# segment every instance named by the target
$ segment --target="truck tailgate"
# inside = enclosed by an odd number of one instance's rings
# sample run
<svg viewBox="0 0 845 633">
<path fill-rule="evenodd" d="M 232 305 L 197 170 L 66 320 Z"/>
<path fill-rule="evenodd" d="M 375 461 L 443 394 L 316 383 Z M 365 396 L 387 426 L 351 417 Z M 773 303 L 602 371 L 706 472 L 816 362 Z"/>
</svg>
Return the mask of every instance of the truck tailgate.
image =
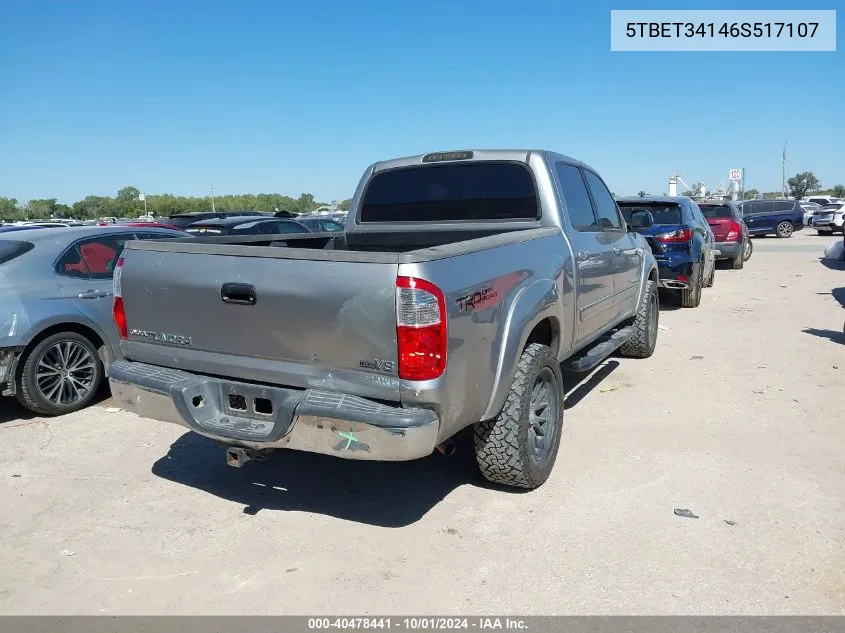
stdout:
<svg viewBox="0 0 845 633">
<path fill-rule="evenodd" d="M 131 360 L 203 374 L 303 388 L 310 387 L 341 391 L 352 387 L 358 395 L 395 400 L 400 398 L 395 372 L 378 371 L 389 361 L 394 368 L 397 360 L 395 297 L 397 263 L 345 262 L 272 256 L 247 256 L 127 247 L 125 251 L 120 283 L 128 330 L 128 342 L 124 342 L 124 355 Z M 265 247 L 268 254 L 279 250 L 271 247 Z"/>
</svg>

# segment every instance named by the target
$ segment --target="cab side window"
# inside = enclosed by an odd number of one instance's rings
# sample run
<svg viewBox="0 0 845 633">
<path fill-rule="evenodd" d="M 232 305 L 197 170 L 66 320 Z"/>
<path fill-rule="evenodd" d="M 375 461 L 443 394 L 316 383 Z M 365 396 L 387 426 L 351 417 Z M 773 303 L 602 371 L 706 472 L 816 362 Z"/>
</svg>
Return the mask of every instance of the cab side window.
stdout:
<svg viewBox="0 0 845 633">
<path fill-rule="evenodd" d="M 616 202 L 608 189 L 601 179 L 594 173 L 585 169 L 586 180 L 595 205 L 598 218 L 602 229 L 611 230 L 621 230 L 622 226 L 622 220 Z"/>
<path fill-rule="evenodd" d="M 556 163 L 556 171 L 569 218 L 572 225 L 577 231 L 600 231 L 600 225 L 594 211 L 581 171 L 578 167 L 564 163 Z"/>
</svg>

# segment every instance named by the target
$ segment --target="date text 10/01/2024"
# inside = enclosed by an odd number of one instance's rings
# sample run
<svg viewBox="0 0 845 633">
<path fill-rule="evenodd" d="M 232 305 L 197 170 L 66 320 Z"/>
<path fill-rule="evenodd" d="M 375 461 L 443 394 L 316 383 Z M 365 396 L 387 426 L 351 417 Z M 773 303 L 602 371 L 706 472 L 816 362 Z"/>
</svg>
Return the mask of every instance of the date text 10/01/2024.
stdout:
<svg viewBox="0 0 845 633">
<path fill-rule="evenodd" d="M 813 38 L 819 26 L 818 22 L 802 22 L 796 23 L 786 22 L 726 23 L 712 23 L 658 22 L 627 22 L 626 27 L 626 37 L 631 38 L 679 38 L 708 37 L 713 38 L 719 36 L 727 38 L 777 38 L 784 37 Z"/>
<path fill-rule="evenodd" d="M 446 617 L 409 617 L 401 618 L 379 617 L 321 617 L 308 619 L 308 630 L 325 630 L 338 629 L 361 630 L 384 629 L 427 631 L 438 630 L 527 630 L 527 625 L 525 621 L 519 618 L 481 617 L 474 618 L 458 617 L 454 618 Z"/>
</svg>

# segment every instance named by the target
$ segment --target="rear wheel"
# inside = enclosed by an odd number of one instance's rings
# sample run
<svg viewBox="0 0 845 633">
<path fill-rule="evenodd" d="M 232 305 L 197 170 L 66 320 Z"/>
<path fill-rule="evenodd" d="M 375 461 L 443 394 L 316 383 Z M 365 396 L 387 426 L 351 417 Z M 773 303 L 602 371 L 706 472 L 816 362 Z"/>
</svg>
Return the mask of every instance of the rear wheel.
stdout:
<svg viewBox="0 0 845 633">
<path fill-rule="evenodd" d="M 792 223 L 788 221 L 783 221 L 778 224 L 776 228 L 776 234 L 778 238 L 790 238 L 794 230 L 794 227 Z"/>
<path fill-rule="evenodd" d="M 48 337 L 35 346 L 23 359 L 17 398 L 26 408 L 36 413 L 53 416 L 69 413 L 86 407 L 95 397 L 103 377 L 103 367 L 93 343 L 83 335 L 73 332 L 61 332 Z"/>
<path fill-rule="evenodd" d="M 697 308 L 700 304 L 702 291 L 703 281 L 702 277 L 703 273 L 703 266 L 700 264 L 690 288 L 680 291 L 680 302 L 682 307 L 687 308 Z"/>
<path fill-rule="evenodd" d="M 708 287 L 713 287 L 715 279 L 715 262 L 714 260 L 713 267 L 710 274 L 705 282 L 704 286 L 710 288 Z"/>
<path fill-rule="evenodd" d="M 560 367 L 550 347 L 538 344 L 529 344 L 522 354 L 503 409 L 495 419 L 476 423 L 474 431 L 474 446 L 479 469 L 485 478 L 495 483 L 528 489 L 535 489 L 544 483 L 552 472 L 560 442 L 563 418 L 563 384 Z"/>
<path fill-rule="evenodd" d="M 743 254 L 742 258 L 743 262 L 748 261 L 753 253 L 753 242 L 749 239 L 747 239 L 744 245 L 743 250 Z"/>
</svg>

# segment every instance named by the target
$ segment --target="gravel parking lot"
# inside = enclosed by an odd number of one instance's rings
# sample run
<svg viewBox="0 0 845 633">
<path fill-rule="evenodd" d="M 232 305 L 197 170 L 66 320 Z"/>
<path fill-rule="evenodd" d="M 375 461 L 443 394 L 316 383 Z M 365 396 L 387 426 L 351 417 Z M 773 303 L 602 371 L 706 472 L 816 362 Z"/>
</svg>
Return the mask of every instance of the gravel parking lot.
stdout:
<svg viewBox="0 0 845 633">
<path fill-rule="evenodd" d="M 277 452 L 270 460 L 235 469 L 225 466 L 223 448 L 176 427 L 113 410 L 109 401 L 73 415 L 47 420 L 27 415 L 8 399 L 0 403 L 0 528 L 0 611 L 4 614 L 376 614 L 485 614 L 845 614 L 845 334 L 845 267 L 818 261 L 825 245 L 834 240 L 804 231 L 787 240 L 756 239 L 754 255 L 743 271 L 720 270 L 697 310 L 664 305 L 657 351 L 649 360 L 610 359 L 588 377 L 568 376 L 566 424 L 556 470 L 546 485 L 528 494 L 488 487 L 477 473 L 465 441 L 455 455 L 394 464 L 351 462 L 296 452 Z M 699 518 L 675 516 L 675 508 L 688 510 Z"/>
</svg>

